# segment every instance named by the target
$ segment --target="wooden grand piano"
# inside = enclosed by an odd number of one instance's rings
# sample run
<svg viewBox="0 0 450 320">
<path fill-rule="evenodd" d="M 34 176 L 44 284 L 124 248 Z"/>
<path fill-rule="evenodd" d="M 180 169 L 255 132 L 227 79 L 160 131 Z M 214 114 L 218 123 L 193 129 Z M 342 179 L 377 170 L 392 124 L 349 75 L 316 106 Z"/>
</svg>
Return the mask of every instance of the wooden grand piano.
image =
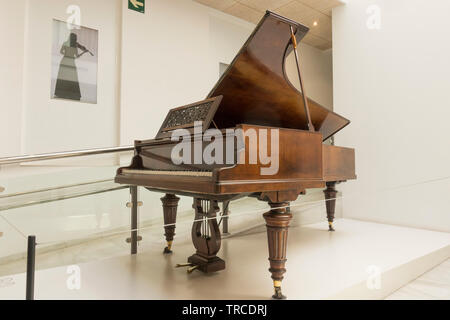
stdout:
<svg viewBox="0 0 450 320">
<path fill-rule="evenodd" d="M 334 217 L 336 189 L 334 184 L 355 178 L 355 157 L 353 149 L 328 145 L 323 142 L 347 125 L 350 121 L 306 98 L 301 76 L 296 48 L 309 29 L 298 23 L 268 11 L 218 82 L 205 100 L 171 110 L 155 139 L 135 142 L 135 155 L 130 166 L 119 168 L 115 179 L 118 183 L 144 187 L 152 191 L 166 193 L 162 199 L 167 246 L 163 252 L 170 253 L 175 229 L 178 195 L 191 196 L 194 200 L 195 218 L 192 229 L 192 239 L 197 252 L 188 258 L 188 267 L 206 272 L 215 272 L 225 268 L 225 262 L 217 256 L 222 241 L 216 218 L 220 202 L 229 201 L 244 196 L 250 196 L 269 203 L 271 209 L 263 215 L 267 228 L 270 268 L 275 290 L 273 298 L 282 299 L 281 284 L 285 270 L 288 228 L 292 215 L 288 205 L 309 188 L 325 188 L 326 207 L 330 232 Z M 290 82 L 285 73 L 285 58 L 293 49 L 296 57 L 301 93 Z"/>
</svg>

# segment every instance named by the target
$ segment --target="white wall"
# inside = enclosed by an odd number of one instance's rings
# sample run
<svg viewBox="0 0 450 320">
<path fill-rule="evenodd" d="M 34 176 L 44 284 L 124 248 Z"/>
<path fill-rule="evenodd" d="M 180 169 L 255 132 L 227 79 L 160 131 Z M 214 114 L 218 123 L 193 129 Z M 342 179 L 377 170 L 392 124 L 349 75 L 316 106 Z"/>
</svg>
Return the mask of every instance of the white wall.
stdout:
<svg viewBox="0 0 450 320">
<path fill-rule="evenodd" d="M 132 143 L 134 139 L 146 139 L 154 137 L 169 109 L 181 105 L 204 99 L 219 77 L 219 63 L 230 63 L 253 30 L 255 25 L 191 1 L 177 0 L 171 1 L 155 0 L 150 2 L 145 16 L 126 9 L 127 1 L 124 1 L 123 28 L 122 74 L 121 145 Z M 332 109 L 332 80 L 331 51 L 325 52 L 302 44 L 300 48 L 300 55 L 308 96 Z M 288 60 L 288 74 L 294 85 L 298 83 L 294 58 L 292 54 Z"/>
<path fill-rule="evenodd" d="M 0 157 L 20 154 L 21 148 L 22 98 L 24 47 L 25 9 L 25 0 L 10 1 L 6 0 L 0 0 L 0 5 L 2 9 L 0 12 L 0 38 L 3 44 L 0 53 L 0 147 Z"/>
<path fill-rule="evenodd" d="M 25 121 L 22 125 L 24 134 L 23 147 L 23 152 L 29 154 L 82 149 L 118 145 L 118 114 L 119 106 L 115 92 L 119 89 L 115 81 L 118 76 L 117 52 L 116 43 L 120 30 L 117 12 L 120 8 L 117 0 L 76 0 L 30 0 L 26 2 L 28 11 L 25 34 L 25 61 L 24 102 Z M 78 5 L 81 10 L 81 25 L 99 30 L 98 83 L 97 104 L 90 104 L 50 98 L 51 58 L 52 40 L 52 27 L 53 19 L 66 21 L 69 16 L 66 12 L 68 5 Z"/>
<path fill-rule="evenodd" d="M 135 139 L 148 139 L 154 137 L 169 109 L 181 105 L 204 99 L 219 76 L 219 62 L 229 63 L 254 27 L 252 24 L 215 13 L 212 9 L 192 1 L 180 0 L 169 1 L 155 0 L 147 4 L 147 13 L 143 15 L 126 9 L 128 1 L 124 1 L 123 27 L 122 76 L 121 144 L 130 144 Z"/>
<path fill-rule="evenodd" d="M 323 51 L 302 43 L 298 47 L 299 53 L 299 57 L 302 74 L 302 78 L 304 78 L 304 86 L 307 96 L 316 102 L 331 110 L 333 109 L 333 91 L 332 58 L 332 51 L 330 50 Z M 298 75 L 294 54 L 292 53 L 287 57 L 286 66 L 286 72 L 288 77 L 295 86 L 300 90 Z"/>
<path fill-rule="evenodd" d="M 425 184 L 421 182 L 450 176 L 450 155 L 449 132 L 450 106 L 449 85 L 450 63 L 449 55 L 450 45 L 448 38 L 450 26 L 448 15 L 450 8 L 450 1 L 388 0 L 349 0 L 346 5 L 333 9 L 333 51 L 334 103 L 335 111 L 352 120 L 351 124 L 335 137 L 337 144 L 356 148 L 356 167 L 358 178 L 355 182 L 348 182 L 342 187 L 347 197 L 344 201 L 344 216 L 354 218 L 446 231 L 450 231 L 450 183 L 449 179 Z M 365 10 L 375 3 L 381 10 L 381 29 L 369 30 L 366 26 L 368 15 Z M 406 188 L 396 188 L 399 186 L 410 186 Z"/>
</svg>

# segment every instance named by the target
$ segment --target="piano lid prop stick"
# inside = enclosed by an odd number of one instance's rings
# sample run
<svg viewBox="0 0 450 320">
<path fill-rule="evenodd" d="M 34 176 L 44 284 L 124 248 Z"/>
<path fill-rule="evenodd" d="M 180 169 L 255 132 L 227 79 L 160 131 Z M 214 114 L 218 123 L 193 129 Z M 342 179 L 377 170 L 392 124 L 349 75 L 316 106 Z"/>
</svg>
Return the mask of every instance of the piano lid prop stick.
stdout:
<svg viewBox="0 0 450 320">
<path fill-rule="evenodd" d="M 300 86 L 302 94 L 304 105 L 306 115 L 308 123 L 307 123 L 309 131 L 314 132 L 315 130 L 311 120 L 307 98 L 306 93 L 304 89 L 299 62 L 299 60 L 297 48 L 297 42 L 295 36 L 294 31 L 292 26 L 290 26 L 291 36 L 292 43 L 294 48 L 294 52 L 297 68 Z"/>
</svg>

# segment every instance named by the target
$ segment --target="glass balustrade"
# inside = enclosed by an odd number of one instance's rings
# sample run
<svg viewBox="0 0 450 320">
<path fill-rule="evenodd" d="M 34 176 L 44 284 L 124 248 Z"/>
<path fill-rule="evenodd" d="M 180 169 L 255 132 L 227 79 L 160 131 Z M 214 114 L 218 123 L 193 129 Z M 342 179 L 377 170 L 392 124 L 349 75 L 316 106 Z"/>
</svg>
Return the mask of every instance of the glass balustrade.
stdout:
<svg viewBox="0 0 450 320">
<path fill-rule="evenodd" d="M 26 268 L 27 238 L 30 234 L 36 236 L 37 248 L 36 270 L 69 264 L 85 262 L 130 253 L 130 245 L 129 240 L 131 231 L 130 186 L 115 184 L 114 177 L 119 164 L 112 164 L 109 158 L 104 161 L 98 156 L 84 156 L 71 159 L 54 159 L 50 161 L 3 165 L 0 170 L 0 186 L 4 189 L 0 194 L 0 277 L 25 272 Z M 165 244 L 161 201 L 162 193 L 150 192 L 138 187 L 138 200 L 143 205 L 138 208 L 138 218 L 139 236 L 145 235 L 138 246 L 159 245 L 162 249 Z M 177 237 L 182 241 L 189 241 L 192 218 L 192 199 L 182 196 L 178 209 Z M 130 164 L 131 152 L 122 157 L 122 165 Z"/>
</svg>

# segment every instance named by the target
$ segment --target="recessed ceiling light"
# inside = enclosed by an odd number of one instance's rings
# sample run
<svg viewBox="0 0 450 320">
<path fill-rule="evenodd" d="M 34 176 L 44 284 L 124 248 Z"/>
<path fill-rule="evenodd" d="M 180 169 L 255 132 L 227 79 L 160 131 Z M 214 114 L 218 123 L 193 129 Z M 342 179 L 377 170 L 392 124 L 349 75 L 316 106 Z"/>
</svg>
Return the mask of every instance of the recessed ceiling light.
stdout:
<svg viewBox="0 0 450 320">
<path fill-rule="evenodd" d="M 317 20 L 316 22 L 315 20 L 313 23 L 313 26 L 317 26 L 318 24 Z"/>
</svg>

